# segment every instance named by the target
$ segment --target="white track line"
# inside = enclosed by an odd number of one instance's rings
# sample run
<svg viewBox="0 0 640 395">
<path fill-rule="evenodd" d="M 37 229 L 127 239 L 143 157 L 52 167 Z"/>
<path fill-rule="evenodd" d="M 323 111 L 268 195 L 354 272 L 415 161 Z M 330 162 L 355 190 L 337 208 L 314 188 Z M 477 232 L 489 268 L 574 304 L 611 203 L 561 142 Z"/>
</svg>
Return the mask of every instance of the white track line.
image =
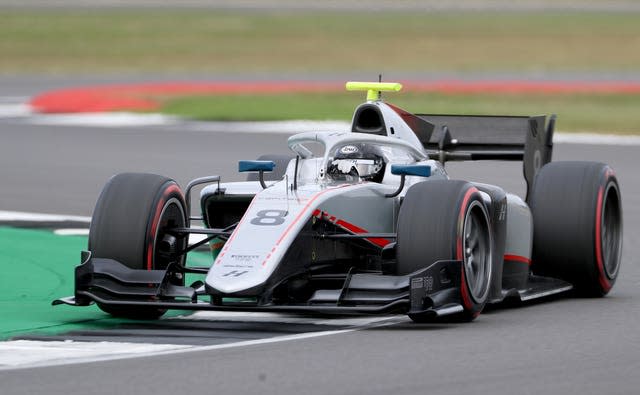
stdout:
<svg viewBox="0 0 640 395">
<path fill-rule="evenodd" d="M 123 358 L 128 356 L 143 355 L 156 352 L 163 352 L 183 349 L 193 347 L 189 346 L 154 344 L 144 344 L 109 342 L 105 342 L 39 341 L 17 340 L 0 343 L 0 369 L 43 365 L 44 364 L 58 364 L 62 362 L 82 361 L 94 358 Z"/>
<path fill-rule="evenodd" d="M 63 229 L 56 229 L 52 232 L 56 235 L 61 236 L 88 236 L 89 234 L 89 229 L 87 228 L 65 228 Z"/>
<path fill-rule="evenodd" d="M 26 122 L 34 125 L 103 127 L 108 128 L 154 126 L 179 126 L 181 130 L 196 132 L 219 133 L 254 133 L 293 134 L 308 131 L 349 131 L 350 123 L 342 121 L 318 121 L 302 120 L 247 122 L 240 121 L 232 122 L 204 121 L 192 121 L 159 114 L 146 114 L 122 112 L 107 113 L 54 114 L 27 114 Z M 11 113 L 8 108 L 7 113 Z"/>
<path fill-rule="evenodd" d="M 261 133 L 284 134 L 292 134 L 310 131 L 323 132 L 345 132 L 350 130 L 350 123 L 343 121 L 322 121 L 300 120 L 292 120 L 288 121 L 272 121 L 250 122 L 219 122 L 215 121 L 203 122 L 184 122 L 185 129 L 189 131 L 200 132 L 225 133 Z"/>
<path fill-rule="evenodd" d="M 39 125 L 64 126 L 78 126 L 101 127 L 113 128 L 122 127 L 151 126 L 161 126 L 178 124 L 182 121 L 178 118 L 159 114 L 146 114 L 122 112 L 115 112 L 111 113 L 92 113 L 70 114 L 33 114 L 28 119 L 28 124 Z"/>
<path fill-rule="evenodd" d="M 6 211 L 0 210 L 0 222 L 13 222 L 11 221 L 20 222 L 81 222 L 90 223 L 92 217 L 81 216 L 63 215 L 39 213 L 12 211 Z"/>
<path fill-rule="evenodd" d="M 553 138 L 554 143 L 560 143 L 596 145 L 611 145 L 634 146 L 640 146 L 640 136 L 634 135 L 599 134 L 591 133 L 556 133 Z"/>
<path fill-rule="evenodd" d="M 0 371 L 27 368 L 55 366 L 156 356 L 177 354 L 253 346 L 314 338 L 352 332 L 368 328 L 392 325 L 407 320 L 404 316 L 394 316 L 390 317 L 378 317 L 378 321 L 366 320 L 364 324 L 343 329 L 280 336 L 268 338 L 205 346 L 190 346 L 166 344 L 114 343 L 107 342 L 97 343 L 63 341 L 65 342 L 16 341 L 0 342 Z"/>
<path fill-rule="evenodd" d="M 6 118 L 27 117 L 32 114 L 32 108 L 27 104 L 2 103 L 1 99 L 0 102 L 0 118 Z"/>
</svg>

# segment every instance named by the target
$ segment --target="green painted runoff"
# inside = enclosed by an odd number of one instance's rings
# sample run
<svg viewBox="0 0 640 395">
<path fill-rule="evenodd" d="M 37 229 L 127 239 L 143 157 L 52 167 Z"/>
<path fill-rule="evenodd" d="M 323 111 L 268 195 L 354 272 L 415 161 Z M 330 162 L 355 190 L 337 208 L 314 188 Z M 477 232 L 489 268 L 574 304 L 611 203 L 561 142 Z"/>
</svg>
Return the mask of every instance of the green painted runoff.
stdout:
<svg viewBox="0 0 640 395">
<path fill-rule="evenodd" d="M 52 334 L 81 329 L 97 329 L 115 326 L 127 321 L 113 318 L 99 310 L 95 305 L 87 307 L 52 306 L 51 301 L 59 297 L 73 295 L 73 279 L 74 267 L 79 263 L 81 250 L 86 249 L 87 238 L 78 236 L 59 236 L 49 231 L 0 227 L 0 243 L 2 275 L 0 279 L 0 340 L 6 340 L 18 335 L 33 334 Z M 192 253 L 189 258 L 189 263 L 195 266 L 205 266 L 211 263 L 210 255 L 203 253 Z M 168 314 L 173 316 L 186 313 L 178 311 Z"/>
</svg>

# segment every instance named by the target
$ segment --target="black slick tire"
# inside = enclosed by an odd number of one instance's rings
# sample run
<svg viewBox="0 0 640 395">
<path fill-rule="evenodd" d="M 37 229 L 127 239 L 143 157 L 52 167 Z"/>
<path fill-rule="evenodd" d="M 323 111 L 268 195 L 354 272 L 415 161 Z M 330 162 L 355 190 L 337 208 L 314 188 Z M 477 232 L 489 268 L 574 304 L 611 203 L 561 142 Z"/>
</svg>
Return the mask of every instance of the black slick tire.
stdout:
<svg viewBox="0 0 640 395">
<path fill-rule="evenodd" d="M 399 212 L 397 227 L 397 270 L 400 275 L 408 274 L 428 266 L 439 260 L 459 260 L 463 262 L 460 289 L 460 302 L 464 310 L 457 318 L 463 321 L 470 321 L 478 316 L 488 300 L 491 282 L 493 238 L 488 213 L 480 192 L 468 182 L 452 180 L 430 180 L 413 185 L 407 192 Z M 410 315 L 411 319 L 417 322 L 430 321 L 429 316 Z"/>
<path fill-rule="evenodd" d="M 606 295 L 614 285 L 619 271 L 622 248 L 622 233 L 623 229 L 621 195 L 616 176 L 612 169 L 606 164 L 593 162 L 553 162 L 544 166 L 537 175 L 531 193 L 530 202 L 534 223 L 534 235 L 532 259 L 532 269 L 535 274 L 560 278 L 572 283 L 579 295 L 597 297 Z"/>
<path fill-rule="evenodd" d="M 173 180 L 159 175 L 138 173 L 123 173 L 112 177 L 104 187 L 95 207 L 91 223 L 88 247 L 94 258 L 107 258 L 115 260 L 132 269 L 141 270 L 158 270 L 165 269 L 169 263 L 169 259 L 158 252 L 159 245 L 164 235 L 163 229 L 170 227 L 188 227 L 188 220 L 184 198 L 179 186 Z M 130 307 L 99 305 L 102 310 L 114 316 L 138 319 L 150 319 L 157 318 L 164 314 L 166 310 L 146 307 Z M 187 238 L 178 241 L 178 249 L 185 249 Z"/>
</svg>

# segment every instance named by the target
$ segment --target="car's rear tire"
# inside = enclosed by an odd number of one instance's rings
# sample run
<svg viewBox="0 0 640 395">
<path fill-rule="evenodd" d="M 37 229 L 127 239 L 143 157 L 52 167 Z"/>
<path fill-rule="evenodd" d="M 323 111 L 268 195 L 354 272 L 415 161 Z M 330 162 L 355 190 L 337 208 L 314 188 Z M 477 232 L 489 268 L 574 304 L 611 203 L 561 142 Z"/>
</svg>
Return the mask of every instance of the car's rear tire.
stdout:
<svg viewBox="0 0 640 395">
<path fill-rule="evenodd" d="M 169 263 L 169 258 L 159 252 L 159 246 L 164 236 L 164 229 L 171 227 L 188 227 L 188 216 L 182 192 L 174 180 L 158 175 L 137 173 L 123 173 L 112 177 L 104 187 L 95 207 L 91 223 L 88 248 L 94 258 L 107 258 L 115 260 L 132 269 L 141 270 L 161 270 L 166 268 Z M 149 319 L 158 318 L 166 312 L 162 309 L 143 307 L 122 307 L 97 304 L 102 310 L 114 316 L 138 319 Z M 184 238 L 178 240 L 177 251 L 185 248 L 188 240 Z"/>
<path fill-rule="evenodd" d="M 450 180 L 430 180 L 413 185 L 405 196 L 398 216 L 397 233 L 397 270 L 400 275 L 408 274 L 428 266 L 439 260 L 462 260 L 463 266 L 460 288 L 461 292 L 461 301 L 464 311 L 458 318 L 469 321 L 475 318 L 482 310 L 488 299 L 491 284 L 493 239 L 488 213 L 480 193 L 474 186 L 467 182 Z M 411 319 L 417 322 L 429 321 L 431 316 L 425 315 L 410 315 Z"/>
<path fill-rule="evenodd" d="M 558 277 L 572 283 L 581 296 L 604 296 L 610 291 L 616 280 L 619 270 L 622 248 L 622 210 L 620 189 L 613 170 L 607 164 L 591 162 L 553 162 L 544 166 L 537 174 L 529 200 L 534 222 L 534 236 L 532 260 L 532 269 L 535 274 Z"/>
<path fill-rule="evenodd" d="M 273 161 L 276 165 L 273 171 L 264 173 L 264 181 L 277 181 L 281 180 L 286 172 L 287 167 L 292 157 L 288 155 L 270 154 L 264 154 L 257 158 L 257 160 L 266 161 Z M 259 174 L 256 172 L 252 172 L 247 174 L 247 181 L 259 181 Z"/>
</svg>

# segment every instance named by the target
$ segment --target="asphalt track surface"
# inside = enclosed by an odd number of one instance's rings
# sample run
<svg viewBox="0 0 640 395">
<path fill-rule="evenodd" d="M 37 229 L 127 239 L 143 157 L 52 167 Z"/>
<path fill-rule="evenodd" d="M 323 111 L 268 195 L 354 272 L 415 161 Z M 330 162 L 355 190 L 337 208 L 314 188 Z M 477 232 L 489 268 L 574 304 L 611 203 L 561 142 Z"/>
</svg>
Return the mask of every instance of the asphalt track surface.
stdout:
<svg viewBox="0 0 640 395">
<path fill-rule="evenodd" d="M 634 249 L 640 242 L 640 201 L 639 146 L 556 145 L 554 160 L 598 160 L 611 164 L 618 174 L 622 189 L 625 227 L 623 262 L 618 282 L 609 296 L 601 299 L 561 298 L 520 307 L 487 311 L 471 324 L 416 325 L 404 320 L 394 325 L 277 343 L 74 365 L 0 371 L 1 394 L 135 394 L 151 393 L 161 395 L 187 392 L 285 394 L 476 394 L 500 392 L 518 394 L 634 394 L 640 386 L 640 303 L 640 264 Z M 189 179 L 215 173 L 227 180 L 242 178 L 235 173 L 238 159 L 252 159 L 263 153 L 285 153 L 285 135 L 209 133 L 182 130 L 170 127 L 130 127 L 118 129 L 61 126 L 31 125 L 20 120 L 0 119 L 0 209 L 80 215 L 89 215 L 103 183 L 113 174 L 124 171 L 143 171 L 169 175 L 185 186 Z M 516 164 L 486 163 L 448 166 L 454 177 L 466 177 L 485 182 L 498 182 L 506 188 L 523 194 L 524 190 L 520 169 Z M 287 331 L 284 323 L 272 330 Z"/>
</svg>

